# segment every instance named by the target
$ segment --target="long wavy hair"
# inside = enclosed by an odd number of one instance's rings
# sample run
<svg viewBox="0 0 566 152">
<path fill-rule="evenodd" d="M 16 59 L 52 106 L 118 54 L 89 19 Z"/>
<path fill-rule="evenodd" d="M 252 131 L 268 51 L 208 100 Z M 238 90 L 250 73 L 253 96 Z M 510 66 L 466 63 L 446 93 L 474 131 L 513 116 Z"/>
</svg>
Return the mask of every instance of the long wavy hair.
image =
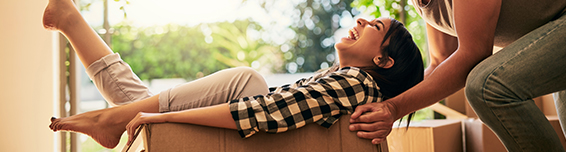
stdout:
<svg viewBox="0 0 566 152">
<path fill-rule="evenodd" d="M 367 67 L 358 67 L 368 73 L 373 77 L 380 89 L 380 91 L 383 95 L 385 100 L 396 96 L 414 86 L 423 80 L 424 76 L 424 65 L 420 50 L 413 40 L 411 35 L 401 22 L 394 19 L 391 19 L 390 27 L 381 43 L 382 45 L 382 57 L 378 65 Z M 385 69 L 378 66 L 380 64 L 386 64 L 390 56 L 395 61 L 392 67 Z M 414 114 L 414 112 L 409 115 L 408 120 L 410 120 Z M 389 39 L 389 43 L 387 46 L 383 44 Z"/>
<path fill-rule="evenodd" d="M 411 35 L 401 22 L 394 19 L 391 19 L 390 27 L 381 43 L 382 45 L 382 58 L 379 63 L 373 66 L 365 67 L 358 67 L 372 76 L 374 80 L 380 88 L 380 91 L 384 97 L 384 100 L 394 97 L 414 86 L 422 81 L 424 77 L 424 65 L 419 48 L 413 40 Z M 326 69 L 322 69 L 317 72 L 323 75 L 326 75 L 339 69 L 339 63 L 335 62 L 332 67 Z M 394 61 L 393 66 L 387 69 L 379 67 L 378 65 L 387 63 L 389 58 L 390 56 Z M 412 119 L 414 112 L 408 115 L 408 120 Z M 388 39 L 390 44 L 384 45 Z"/>
</svg>

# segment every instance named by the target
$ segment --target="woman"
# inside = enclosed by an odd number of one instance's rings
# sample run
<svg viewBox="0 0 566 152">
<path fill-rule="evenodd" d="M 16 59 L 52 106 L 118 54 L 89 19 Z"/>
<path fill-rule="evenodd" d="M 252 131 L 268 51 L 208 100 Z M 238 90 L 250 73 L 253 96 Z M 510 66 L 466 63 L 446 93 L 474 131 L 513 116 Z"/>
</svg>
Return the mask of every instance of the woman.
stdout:
<svg viewBox="0 0 566 152">
<path fill-rule="evenodd" d="M 384 140 L 391 130 L 391 122 L 409 113 L 439 101 L 464 87 L 468 101 L 483 122 L 493 130 L 504 144 L 508 151 L 564 151 L 557 135 L 544 115 L 533 102 L 533 98 L 554 92 L 566 90 L 566 49 L 564 45 L 566 41 L 566 0 L 541 0 L 537 1 L 519 0 L 489 0 L 485 1 L 473 0 L 413 0 L 414 7 L 427 23 L 427 33 L 430 47 L 431 63 L 425 71 L 425 80 L 407 91 L 387 101 L 358 107 L 352 115 L 350 130 L 360 130 L 357 136 L 372 139 L 375 144 Z M 565 125 L 564 96 L 556 101 L 563 128 Z M 502 48 L 498 53 L 492 54 L 494 46 Z M 368 111 L 367 115 L 359 115 Z"/>
<path fill-rule="evenodd" d="M 128 65 L 121 60 L 118 54 L 114 54 L 87 24 L 70 0 L 51 0 L 45 11 L 43 21 L 45 28 L 59 31 L 67 37 L 87 70 L 87 72 L 107 101 L 118 106 L 59 119 L 53 118 L 50 127 L 53 131 L 73 131 L 87 134 L 104 147 L 111 148 L 116 146 L 122 133 L 127 130 L 131 141 L 135 130 L 139 125 L 147 123 L 173 122 L 186 123 L 233 129 L 237 129 L 241 136 L 246 138 L 259 131 L 277 133 L 301 127 L 308 123 L 314 122 L 328 128 L 343 114 L 351 113 L 358 105 L 374 102 L 379 102 L 384 98 L 393 97 L 421 81 L 424 69 L 420 53 L 410 35 L 401 23 L 385 17 L 370 21 L 361 19 L 357 20 L 357 26 L 351 29 L 348 37 L 342 38 L 342 42 L 336 44 L 340 63 L 333 68 L 309 78 L 300 80 L 292 84 L 268 89 L 262 77 L 251 68 L 235 68 L 223 70 L 198 80 L 172 88 L 157 95 L 153 96 L 132 72 Z"/>
</svg>

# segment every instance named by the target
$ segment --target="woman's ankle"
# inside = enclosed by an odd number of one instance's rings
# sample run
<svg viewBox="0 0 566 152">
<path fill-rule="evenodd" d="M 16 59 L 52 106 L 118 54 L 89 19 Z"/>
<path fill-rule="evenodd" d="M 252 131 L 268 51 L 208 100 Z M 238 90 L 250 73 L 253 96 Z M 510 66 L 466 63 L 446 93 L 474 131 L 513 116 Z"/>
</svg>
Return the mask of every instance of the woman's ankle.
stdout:
<svg viewBox="0 0 566 152">
<path fill-rule="evenodd" d="M 62 32 L 68 28 L 66 27 L 72 26 L 73 23 L 77 23 L 78 21 L 83 19 L 80 13 L 72 1 L 68 0 L 50 0 L 48 5 L 45 9 L 43 16 L 43 24 L 46 29 L 51 30 L 61 31 Z"/>
</svg>

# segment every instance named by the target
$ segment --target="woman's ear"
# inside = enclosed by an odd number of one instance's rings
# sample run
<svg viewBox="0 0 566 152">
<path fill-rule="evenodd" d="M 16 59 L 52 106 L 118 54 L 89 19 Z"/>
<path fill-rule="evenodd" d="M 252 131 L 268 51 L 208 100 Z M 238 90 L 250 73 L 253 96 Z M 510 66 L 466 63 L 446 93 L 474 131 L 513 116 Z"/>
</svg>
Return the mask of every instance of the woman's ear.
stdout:
<svg viewBox="0 0 566 152">
<path fill-rule="evenodd" d="M 381 56 L 377 56 L 373 58 L 373 62 L 380 67 L 386 69 L 390 68 L 394 65 L 394 61 L 393 58 L 389 57 L 388 56 L 388 60 L 386 62 L 382 63 L 382 59 L 383 60 Z"/>
</svg>

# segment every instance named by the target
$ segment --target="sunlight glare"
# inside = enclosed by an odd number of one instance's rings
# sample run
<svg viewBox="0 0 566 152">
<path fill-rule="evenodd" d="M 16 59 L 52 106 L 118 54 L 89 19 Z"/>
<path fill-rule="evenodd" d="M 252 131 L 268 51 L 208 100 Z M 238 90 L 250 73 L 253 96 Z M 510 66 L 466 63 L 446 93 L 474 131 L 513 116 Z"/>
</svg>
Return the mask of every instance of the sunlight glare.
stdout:
<svg viewBox="0 0 566 152">
<path fill-rule="evenodd" d="M 191 26 L 200 23 L 208 23 L 231 19 L 238 18 L 231 12 L 235 12 L 240 4 L 240 1 L 234 0 L 162 0 L 158 1 L 150 0 L 137 0 L 131 2 L 130 6 L 127 6 L 128 20 L 133 20 L 134 24 L 143 26 L 152 25 L 161 25 L 169 23 L 186 24 Z"/>
</svg>

